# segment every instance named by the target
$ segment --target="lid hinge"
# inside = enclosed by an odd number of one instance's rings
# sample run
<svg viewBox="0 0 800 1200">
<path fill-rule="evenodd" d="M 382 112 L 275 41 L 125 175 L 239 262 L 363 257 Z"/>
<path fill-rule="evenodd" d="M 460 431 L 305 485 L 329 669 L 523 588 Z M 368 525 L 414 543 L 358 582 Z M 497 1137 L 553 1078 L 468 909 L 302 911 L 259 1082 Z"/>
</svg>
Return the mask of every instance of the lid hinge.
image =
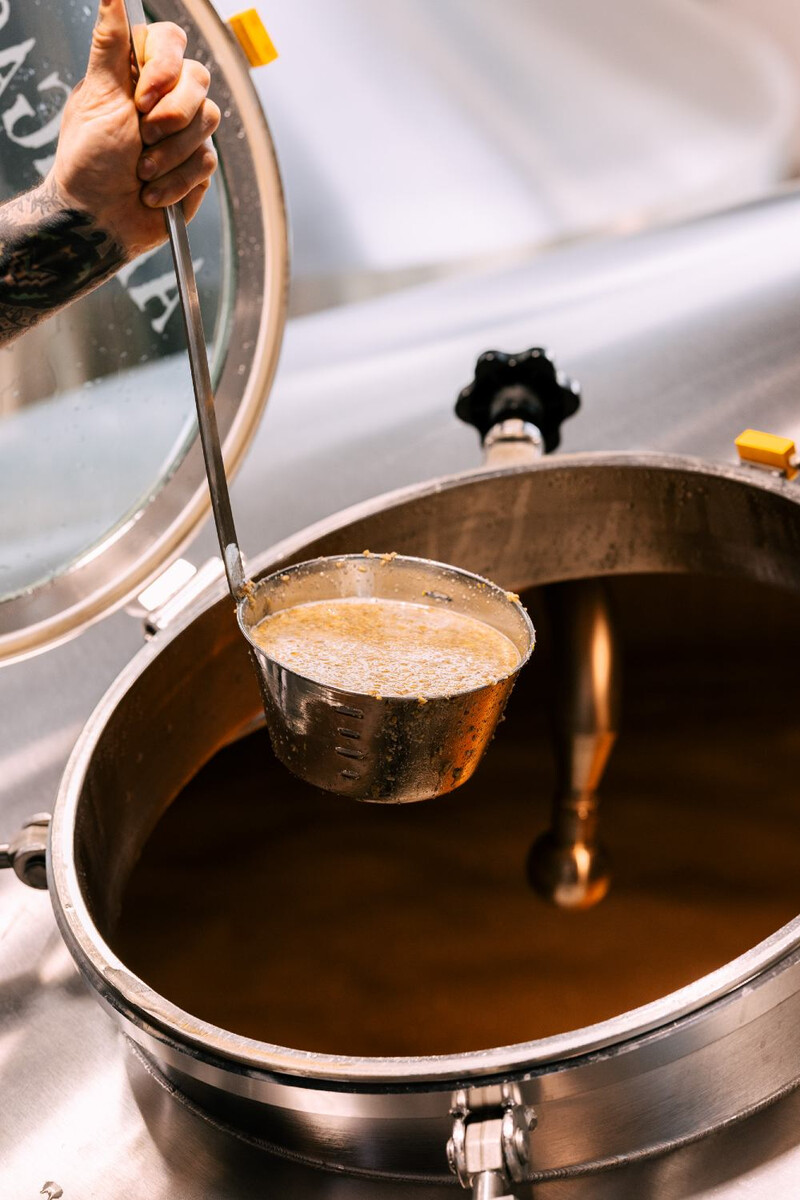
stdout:
<svg viewBox="0 0 800 1200">
<path fill-rule="evenodd" d="M 532 1134 L 538 1121 L 533 1109 L 523 1104 L 514 1085 L 506 1085 L 458 1091 L 454 1096 L 451 1114 L 454 1118 L 453 1131 L 446 1147 L 450 1169 L 464 1189 L 471 1189 L 473 1200 L 513 1200 L 510 1188 L 516 1183 L 530 1182 L 532 1175 L 530 1147 Z"/>
<path fill-rule="evenodd" d="M 35 889 L 47 889 L 46 865 L 48 836 L 51 817 L 46 813 L 38 813 L 27 820 L 21 829 L 9 843 L 0 844 L 0 869 L 13 869 L 20 880 Z"/>
<path fill-rule="evenodd" d="M 145 637 L 152 639 L 188 611 L 207 601 L 210 589 L 224 577 L 224 567 L 220 557 L 214 557 L 196 569 L 185 560 L 179 559 L 157 580 L 138 596 L 136 604 L 128 606 L 128 613 L 143 619 Z"/>
</svg>

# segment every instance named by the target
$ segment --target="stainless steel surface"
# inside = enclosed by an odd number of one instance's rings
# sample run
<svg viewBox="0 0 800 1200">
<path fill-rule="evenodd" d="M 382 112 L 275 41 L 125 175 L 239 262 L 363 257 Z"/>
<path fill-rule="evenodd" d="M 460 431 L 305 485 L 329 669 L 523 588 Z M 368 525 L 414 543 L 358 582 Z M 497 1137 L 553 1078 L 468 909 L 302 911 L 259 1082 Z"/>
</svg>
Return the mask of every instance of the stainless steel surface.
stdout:
<svg viewBox="0 0 800 1200">
<path fill-rule="evenodd" d="M 800 285 L 800 260 L 791 250 L 800 200 L 791 195 L 685 227 L 544 256 L 532 267 L 421 290 L 293 323 L 269 417 L 233 490 L 243 534 L 261 546 L 380 490 L 478 464 L 474 434 L 452 420 L 452 402 L 469 363 L 490 344 L 525 344 L 534 336 L 558 348 L 561 360 L 585 383 L 585 406 L 565 430 L 566 449 L 655 447 L 733 463 L 732 439 L 745 425 L 758 424 L 794 436 L 797 432 L 796 296 Z M 53 925 L 49 902 L 4 873 L 0 874 L 0 1073 L 5 1103 L 0 1129 L 3 1187 L 10 1200 L 28 1200 L 49 1179 L 80 1200 L 100 1200 L 112 1190 L 139 1200 L 241 1200 L 254 1195 L 307 1200 L 428 1200 L 453 1194 L 452 1187 L 347 1178 L 274 1158 L 257 1145 L 205 1119 L 146 1069 L 83 988 Z M 34 660 L 0 671 L 0 817 L 6 837 L 33 809 L 49 807 L 71 747 L 90 709 L 141 643 L 141 625 L 119 612 L 78 639 Z M 610 1200 L 642 1194 L 654 1199 L 767 1200 L 795 1194 L 800 1173 L 800 1093 L 792 1092 L 731 1128 L 647 1162 L 632 1156 L 614 1170 L 535 1184 L 541 1200 Z M 697 1118 L 737 1083 L 753 1089 L 793 1047 L 795 1024 L 765 1030 L 737 1060 L 730 1039 L 704 1061 L 695 1057 L 709 1013 L 684 1031 L 684 1047 L 692 1054 L 692 1086 L 686 1091 L 680 1071 L 658 1066 L 641 1106 L 678 1123 L 683 1105 Z M 744 971 L 737 1001 L 749 1018 L 763 999 L 762 989 L 748 991 Z M 206 529 L 191 553 L 199 564 L 214 550 L 214 531 Z M 261 563 L 309 551 L 304 534 Z M 411 515 L 422 519 L 432 489 L 427 489 Z M 609 1116 L 600 1097 L 596 1112 L 601 1130 Z M 771 942 L 777 960 L 788 943 Z M 413 520 L 404 531 L 413 545 Z"/>
<path fill-rule="evenodd" d="M 285 315 L 288 276 L 286 224 L 280 178 L 269 133 L 241 51 L 206 0 L 154 0 L 152 15 L 166 19 L 178 18 L 191 29 L 191 51 L 202 60 L 214 63 L 215 95 L 225 116 L 216 139 L 220 157 L 221 173 L 231 197 L 232 226 L 225 234 L 235 286 L 220 330 L 219 367 L 215 394 L 229 471 L 235 469 L 253 435 L 276 368 Z M 141 590 L 183 547 L 208 510 L 208 493 L 200 446 L 187 439 L 163 465 L 164 473 L 155 486 L 114 525 L 59 571 L 20 592 L 5 597 L 0 604 L 0 657 L 7 659 L 28 655 L 74 634 Z M 37 461 L 33 449 L 29 461 Z"/>
<path fill-rule="evenodd" d="M 501 1176 L 491 1173 L 477 1178 L 473 1188 L 473 1194 L 474 1200 L 513 1200 L 511 1194 L 507 1192 L 505 1182 Z"/>
<path fill-rule="evenodd" d="M 251 646 L 258 670 L 273 750 L 282 763 L 302 779 L 337 794 L 376 803 L 406 803 L 434 798 L 462 785 L 471 777 L 492 737 L 518 675 L 534 648 L 534 628 L 519 601 L 482 577 L 438 563 L 415 558 L 368 553 L 315 559 L 259 579 L 237 607 L 238 624 Z M 426 698 L 368 695 L 323 685 L 306 678 L 270 657 L 252 634 L 263 617 L 303 603 L 342 597 L 375 597 L 430 605 L 477 618 L 507 636 L 519 652 L 519 665 L 510 675 L 472 691 Z"/>
<path fill-rule="evenodd" d="M 553 714 L 558 777 L 550 829 L 538 838 L 531 849 L 528 866 L 530 881 L 541 896 L 564 908 L 587 908 L 603 899 L 611 880 L 608 856 L 598 835 L 598 790 L 617 735 L 619 716 L 619 658 L 606 590 L 599 580 L 562 584 L 548 589 L 551 635 L 558 664 L 556 675 L 558 693 Z"/>
<path fill-rule="evenodd" d="M 737 28 L 729 2 L 700 8 L 653 0 L 645 10 L 634 0 L 614 0 L 613 9 L 601 12 L 592 0 L 496 0 L 488 9 L 483 0 L 385 0 L 381 5 L 359 0 L 272 0 L 267 15 L 283 54 L 281 70 L 264 72 L 261 84 L 282 156 L 296 237 L 295 303 L 340 302 L 406 283 L 437 263 L 518 256 L 557 238 L 621 226 L 629 229 L 706 208 L 715 208 L 764 191 L 780 174 L 780 125 L 790 137 L 797 105 L 784 62 L 767 58 L 762 43 L 777 8 L 791 0 L 772 0 L 757 28 Z M 226 14 L 236 11 L 237 0 L 217 0 Z M 318 41 L 309 44 L 308 29 L 317 29 Z"/>
</svg>

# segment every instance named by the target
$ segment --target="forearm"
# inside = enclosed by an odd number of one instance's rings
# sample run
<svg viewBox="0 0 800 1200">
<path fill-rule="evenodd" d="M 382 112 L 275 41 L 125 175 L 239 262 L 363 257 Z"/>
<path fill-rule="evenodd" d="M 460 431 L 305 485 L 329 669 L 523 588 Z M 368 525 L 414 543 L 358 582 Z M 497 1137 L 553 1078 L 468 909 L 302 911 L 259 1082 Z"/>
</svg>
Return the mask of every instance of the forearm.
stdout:
<svg viewBox="0 0 800 1200">
<path fill-rule="evenodd" d="M 124 264 L 127 256 L 121 245 L 87 213 L 70 207 L 61 198 L 55 185 L 46 180 L 42 185 L 0 207 L 0 347 L 5 345 L 49 315 L 98 286 Z"/>
<path fill-rule="evenodd" d="M 161 245 L 166 239 L 164 208 L 181 203 L 187 221 L 197 212 L 216 166 L 216 154 L 210 140 L 219 125 L 220 110 L 208 97 L 210 74 L 201 62 L 184 58 L 187 35 L 170 21 L 148 25 L 142 50 L 143 65 L 134 91 L 132 86 L 130 29 L 123 0 L 100 0 L 86 76 L 75 88 L 64 109 L 57 152 L 50 176 L 37 188 L 0 207 L 0 347 L 72 301 L 94 289 L 127 262 Z"/>
</svg>

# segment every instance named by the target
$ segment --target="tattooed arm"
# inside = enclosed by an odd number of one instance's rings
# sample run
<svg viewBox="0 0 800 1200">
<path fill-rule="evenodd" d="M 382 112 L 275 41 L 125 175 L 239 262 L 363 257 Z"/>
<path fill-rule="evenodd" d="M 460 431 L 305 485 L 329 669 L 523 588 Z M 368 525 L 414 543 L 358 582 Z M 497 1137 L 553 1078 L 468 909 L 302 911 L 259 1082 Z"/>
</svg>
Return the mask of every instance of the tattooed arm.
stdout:
<svg viewBox="0 0 800 1200">
<path fill-rule="evenodd" d="M 131 78 L 130 41 L 123 0 L 101 0 L 85 79 L 76 87 L 65 109 L 55 162 L 49 177 L 37 188 L 0 207 L 0 347 L 48 315 L 99 285 L 127 262 L 166 240 L 163 207 L 181 201 L 188 220 L 196 213 L 218 161 L 209 139 L 220 122 L 219 108 L 207 99 L 210 77 L 206 67 L 183 57 L 187 37 L 171 22 L 149 25 L 140 52 L 144 64 L 135 88 Z"/>
<path fill-rule="evenodd" d="M 125 250 L 111 233 L 99 227 L 88 213 L 67 206 L 59 197 L 50 180 L 39 187 L 0 208 L 0 345 L 6 344 L 49 314 L 96 287 L 116 271 L 126 260 Z"/>
</svg>

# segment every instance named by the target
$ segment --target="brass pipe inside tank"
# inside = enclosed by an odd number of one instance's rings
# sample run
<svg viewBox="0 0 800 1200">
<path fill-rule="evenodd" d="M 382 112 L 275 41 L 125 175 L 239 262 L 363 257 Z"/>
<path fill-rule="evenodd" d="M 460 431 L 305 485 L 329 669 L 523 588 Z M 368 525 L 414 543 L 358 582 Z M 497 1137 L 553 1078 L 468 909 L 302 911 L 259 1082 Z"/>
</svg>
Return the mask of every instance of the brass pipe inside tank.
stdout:
<svg viewBox="0 0 800 1200">
<path fill-rule="evenodd" d="M 598 836 L 598 790 L 617 735 L 619 710 L 620 672 L 615 633 L 605 586 L 599 580 L 585 580 L 551 586 L 547 591 L 556 678 L 554 722 L 557 782 L 550 828 L 535 840 L 528 859 L 528 878 L 536 893 L 562 908 L 583 909 L 598 903 L 605 895 L 610 883 L 609 858 Z"/>
</svg>

